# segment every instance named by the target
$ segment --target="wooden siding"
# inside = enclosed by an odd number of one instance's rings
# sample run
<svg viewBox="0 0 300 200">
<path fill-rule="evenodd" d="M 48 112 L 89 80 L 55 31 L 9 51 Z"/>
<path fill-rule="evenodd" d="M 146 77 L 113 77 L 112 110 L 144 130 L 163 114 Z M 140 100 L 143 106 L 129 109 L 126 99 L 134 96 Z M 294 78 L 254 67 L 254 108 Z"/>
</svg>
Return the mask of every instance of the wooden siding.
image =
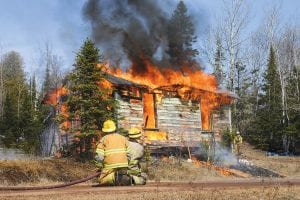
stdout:
<svg viewBox="0 0 300 200">
<path fill-rule="evenodd" d="M 157 111 L 157 119 L 158 127 L 160 131 L 166 131 L 168 134 L 168 140 L 176 142 L 181 143 L 198 140 L 199 142 L 201 139 L 201 120 L 200 107 L 199 103 L 193 103 L 190 101 L 181 101 L 181 99 L 177 97 L 163 97 L 161 101 L 156 105 Z"/>
<path fill-rule="evenodd" d="M 228 129 L 231 130 L 231 111 L 230 106 L 224 106 L 219 109 L 220 110 L 215 110 L 212 115 L 212 129 L 215 130 L 217 129 L 224 130 Z"/>
<path fill-rule="evenodd" d="M 119 128 L 123 128 L 128 130 L 131 127 L 143 127 L 143 105 L 142 100 L 136 99 L 132 99 L 122 98 L 117 92 L 115 95 L 116 100 L 118 101 L 119 107 L 117 111 L 118 122 L 118 126 Z"/>
</svg>

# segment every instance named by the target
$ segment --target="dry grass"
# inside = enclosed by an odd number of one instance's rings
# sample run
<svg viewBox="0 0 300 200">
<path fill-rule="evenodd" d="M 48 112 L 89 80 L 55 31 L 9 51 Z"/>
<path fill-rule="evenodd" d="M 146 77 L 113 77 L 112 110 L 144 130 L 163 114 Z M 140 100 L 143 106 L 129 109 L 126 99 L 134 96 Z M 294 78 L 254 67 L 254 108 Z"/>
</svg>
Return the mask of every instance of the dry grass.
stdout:
<svg viewBox="0 0 300 200">
<path fill-rule="evenodd" d="M 4 161 L 0 161 L 0 186 L 13 185 L 48 185 L 66 182 L 88 176 L 96 170 L 94 164 L 90 163 L 83 163 L 77 162 L 67 159 L 50 159 L 48 160 L 24 160 Z M 160 160 L 154 164 L 151 164 L 148 169 L 148 178 L 152 181 L 188 181 L 207 180 L 229 178 L 210 168 L 196 166 L 196 165 L 182 161 L 179 164 L 177 159 L 168 159 L 164 160 Z M 145 169 L 145 162 L 141 164 Z"/>
<path fill-rule="evenodd" d="M 96 170 L 94 163 L 81 163 L 68 159 L 50 159 L 48 160 L 26 160 L 4 161 L 0 161 L 0 185 L 4 186 L 9 185 L 48 185 L 56 183 L 66 182 L 88 176 Z M 217 171 L 212 168 L 200 166 L 202 167 L 181 160 L 180 164 L 177 159 L 171 159 L 165 158 L 153 163 L 149 166 L 148 171 L 149 180 L 158 182 L 163 181 L 194 181 L 205 180 L 228 179 L 234 179 L 234 176 L 226 176 Z M 267 157 L 264 152 L 252 148 L 250 145 L 244 144 L 241 149 L 243 157 L 254 163 L 255 165 L 273 170 L 290 178 L 300 178 L 300 157 Z M 146 166 L 144 162 L 142 166 Z"/>
<path fill-rule="evenodd" d="M 17 160 L 7 161 L 9 160 L 0 161 L 0 185 L 16 185 L 26 183 L 36 183 L 38 182 L 42 184 L 50 182 L 61 182 L 68 181 L 84 177 L 95 171 L 94 165 L 89 163 L 81 163 L 73 161 L 69 159 L 51 159 L 47 160 Z"/>
<path fill-rule="evenodd" d="M 241 148 L 242 156 L 243 157 L 254 163 L 255 165 L 269 169 L 270 169 L 290 178 L 300 178 L 300 157 L 276 156 L 266 156 L 266 152 L 260 150 L 254 149 L 251 145 L 247 144 L 243 144 Z"/>
<path fill-rule="evenodd" d="M 218 172 L 211 168 L 207 167 L 199 167 L 192 163 L 188 163 L 185 161 L 181 161 L 179 164 L 178 160 L 171 160 L 163 159 L 165 160 L 161 160 L 155 164 L 153 164 L 148 168 L 149 170 L 147 174 L 148 174 L 150 180 L 158 181 L 193 181 L 218 179 L 231 178 L 233 177 L 227 176 L 226 176 Z"/>
<path fill-rule="evenodd" d="M 130 200 L 134 199 L 139 200 L 155 200 L 159 199 L 168 200 L 189 200 L 194 199 L 217 200 L 237 200 L 241 199 L 260 200 L 300 200 L 300 187 L 272 187 L 268 188 L 264 187 L 260 187 L 258 188 L 228 188 L 224 189 L 220 188 L 208 189 L 204 189 L 196 191 L 187 191 L 165 192 L 148 192 L 129 194 L 124 193 L 122 194 L 116 194 L 112 195 L 108 193 L 106 194 L 98 194 L 94 192 L 79 194 L 62 194 L 58 195 L 54 194 L 45 196 L 44 195 L 36 196 L 18 197 L 14 196 L 15 200 L 60 200 L 70 199 L 75 200 L 96 200 L 100 199 L 111 200 L 119 199 L 126 200 Z M 2 199 L 0 195 L 1 200 L 11 199 L 11 197 L 3 197 Z"/>
</svg>

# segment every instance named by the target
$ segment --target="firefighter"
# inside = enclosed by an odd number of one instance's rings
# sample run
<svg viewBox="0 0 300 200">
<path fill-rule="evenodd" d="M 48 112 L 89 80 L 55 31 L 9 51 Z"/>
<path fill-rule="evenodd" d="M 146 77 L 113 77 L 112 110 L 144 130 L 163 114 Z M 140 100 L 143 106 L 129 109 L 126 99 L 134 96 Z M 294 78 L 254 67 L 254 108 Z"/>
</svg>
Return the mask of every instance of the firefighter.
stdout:
<svg viewBox="0 0 300 200">
<path fill-rule="evenodd" d="M 146 184 L 146 176 L 145 174 L 141 172 L 140 160 L 143 156 L 144 152 L 144 147 L 139 143 L 141 142 L 140 139 L 142 135 L 142 133 L 140 129 L 132 127 L 128 132 L 130 149 L 130 157 L 128 173 L 132 178 L 133 182 L 133 184 L 138 185 L 142 185 Z"/>
<path fill-rule="evenodd" d="M 102 172 L 98 180 L 100 186 L 103 185 L 131 185 L 131 180 L 130 175 L 129 177 L 127 173 L 128 167 L 128 163 L 130 156 L 130 149 L 129 142 L 126 137 L 121 135 L 116 132 L 116 125 L 112 120 L 108 120 L 104 122 L 102 130 L 104 136 L 97 145 L 96 150 L 96 154 L 95 158 L 98 167 L 102 169 Z"/>
<path fill-rule="evenodd" d="M 241 136 L 239 131 L 237 131 L 235 137 L 234 135 L 233 144 L 234 148 L 234 152 L 239 156 L 240 152 L 240 146 L 243 142 L 243 140 L 242 136 Z"/>
</svg>

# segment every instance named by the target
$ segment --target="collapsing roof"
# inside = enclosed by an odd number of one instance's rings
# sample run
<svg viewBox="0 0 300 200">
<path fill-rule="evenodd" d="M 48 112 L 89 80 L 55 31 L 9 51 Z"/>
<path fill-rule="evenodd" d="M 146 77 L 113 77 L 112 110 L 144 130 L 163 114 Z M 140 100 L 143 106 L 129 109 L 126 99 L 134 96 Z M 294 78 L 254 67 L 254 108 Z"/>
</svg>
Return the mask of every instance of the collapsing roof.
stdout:
<svg viewBox="0 0 300 200">
<path fill-rule="evenodd" d="M 234 99 L 236 99 L 239 97 L 234 93 L 229 91 L 223 88 L 218 88 L 218 89 L 214 91 L 210 91 L 208 90 L 195 88 L 188 86 L 177 84 L 165 86 L 161 86 L 157 88 L 151 88 L 148 86 L 141 84 L 133 83 L 135 82 L 131 81 L 118 77 L 114 76 L 110 74 L 105 74 L 106 79 L 111 83 L 116 86 L 134 87 L 143 89 L 147 89 L 149 91 L 161 90 L 170 91 L 175 91 L 184 87 L 186 87 L 195 90 L 199 90 L 205 92 L 210 92 L 215 93 L 221 95 L 227 96 Z"/>
</svg>

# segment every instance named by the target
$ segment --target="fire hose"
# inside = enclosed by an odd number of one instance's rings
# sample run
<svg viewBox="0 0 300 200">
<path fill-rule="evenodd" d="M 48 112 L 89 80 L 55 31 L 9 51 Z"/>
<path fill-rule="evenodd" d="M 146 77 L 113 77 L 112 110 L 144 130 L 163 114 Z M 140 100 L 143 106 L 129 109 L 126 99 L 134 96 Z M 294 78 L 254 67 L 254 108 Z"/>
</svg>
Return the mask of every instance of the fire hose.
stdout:
<svg viewBox="0 0 300 200">
<path fill-rule="evenodd" d="M 59 188 L 66 187 L 77 184 L 84 182 L 85 182 L 94 178 L 100 175 L 103 172 L 96 172 L 96 173 L 87 177 L 77 180 L 76 180 L 66 183 L 54 185 L 42 186 L 19 186 L 21 187 L 16 186 L 0 187 L 0 191 L 5 191 L 12 190 L 10 191 L 25 190 L 37 190 L 50 189 L 54 189 Z M 109 174 L 107 173 L 101 178 L 105 178 L 104 177 Z"/>
</svg>

